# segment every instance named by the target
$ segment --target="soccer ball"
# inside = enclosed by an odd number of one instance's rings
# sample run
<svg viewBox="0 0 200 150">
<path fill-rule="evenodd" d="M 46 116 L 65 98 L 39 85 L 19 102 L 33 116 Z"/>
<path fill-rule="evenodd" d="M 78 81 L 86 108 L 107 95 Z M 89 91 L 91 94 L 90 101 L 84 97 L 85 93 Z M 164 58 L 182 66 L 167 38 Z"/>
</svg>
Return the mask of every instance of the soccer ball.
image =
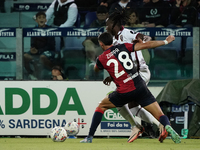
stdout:
<svg viewBox="0 0 200 150">
<path fill-rule="evenodd" d="M 65 128 L 66 131 L 68 136 L 76 136 L 79 132 L 79 126 L 76 122 L 72 121 L 71 122 L 67 122 L 64 128 Z"/>
<path fill-rule="evenodd" d="M 50 136 L 53 141 L 58 142 L 62 142 L 66 140 L 67 136 L 66 130 L 62 127 L 59 127 L 58 126 L 54 127 L 51 131 Z"/>
</svg>

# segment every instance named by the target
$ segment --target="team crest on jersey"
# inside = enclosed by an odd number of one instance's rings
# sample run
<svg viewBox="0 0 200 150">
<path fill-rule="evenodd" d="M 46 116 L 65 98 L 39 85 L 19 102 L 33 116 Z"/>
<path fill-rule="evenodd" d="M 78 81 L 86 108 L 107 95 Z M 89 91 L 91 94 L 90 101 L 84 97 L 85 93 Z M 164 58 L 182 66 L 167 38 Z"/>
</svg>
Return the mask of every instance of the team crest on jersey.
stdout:
<svg viewBox="0 0 200 150">
<path fill-rule="evenodd" d="M 120 40 L 123 41 L 123 35 L 120 35 Z"/>
</svg>

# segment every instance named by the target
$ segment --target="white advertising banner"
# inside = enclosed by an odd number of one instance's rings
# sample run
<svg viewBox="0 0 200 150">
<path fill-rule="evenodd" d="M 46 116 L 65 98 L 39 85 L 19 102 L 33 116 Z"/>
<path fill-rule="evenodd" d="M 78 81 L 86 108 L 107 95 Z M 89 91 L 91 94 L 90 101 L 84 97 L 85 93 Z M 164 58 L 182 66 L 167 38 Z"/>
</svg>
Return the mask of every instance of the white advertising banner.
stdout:
<svg viewBox="0 0 200 150">
<path fill-rule="evenodd" d="M 115 85 L 106 86 L 100 81 L 91 82 L 93 81 L 84 82 L 74 81 L 76 82 L 68 81 L 0 81 L 1 86 L 0 87 L 0 135 L 48 135 L 53 127 L 58 126 L 65 126 L 66 123 L 70 121 L 76 121 L 80 126 L 80 130 L 78 135 L 83 136 L 87 135 L 89 130 L 93 114 L 98 104 L 105 96 L 109 92 L 115 90 Z M 102 121 L 99 126 L 95 134 L 99 136 L 130 136 L 130 124 L 126 121 L 119 114 L 116 109 L 110 109 L 105 112 L 103 116 Z M 139 121 L 141 120 L 137 119 Z"/>
</svg>

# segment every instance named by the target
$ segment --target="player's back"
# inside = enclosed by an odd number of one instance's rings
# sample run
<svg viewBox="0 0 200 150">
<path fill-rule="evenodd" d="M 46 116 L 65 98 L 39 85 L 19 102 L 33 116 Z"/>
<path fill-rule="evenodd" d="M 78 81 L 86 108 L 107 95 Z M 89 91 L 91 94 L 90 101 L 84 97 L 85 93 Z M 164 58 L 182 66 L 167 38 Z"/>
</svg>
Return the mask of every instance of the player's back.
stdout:
<svg viewBox="0 0 200 150">
<path fill-rule="evenodd" d="M 111 47 L 105 51 L 104 51 L 102 55 L 99 56 L 99 60 L 104 69 L 106 69 L 112 78 L 117 87 L 117 91 L 120 93 L 126 93 L 134 90 L 135 88 L 135 83 L 134 83 L 139 76 L 135 66 L 134 65 L 130 55 L 131 52 L 134 51 L 133 44 L 127 43 L 123 44 L 117 45 Z"/>
</svg>

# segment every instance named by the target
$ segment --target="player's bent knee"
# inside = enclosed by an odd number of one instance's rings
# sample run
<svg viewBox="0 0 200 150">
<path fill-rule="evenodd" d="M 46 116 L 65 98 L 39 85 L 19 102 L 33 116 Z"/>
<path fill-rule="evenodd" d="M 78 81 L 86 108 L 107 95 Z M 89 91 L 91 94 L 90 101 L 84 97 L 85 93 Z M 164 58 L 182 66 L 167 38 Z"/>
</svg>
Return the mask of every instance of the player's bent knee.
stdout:
<svg viewBox="0 0 200 150">
<path fill-rule="evenodd" d="M 110 99 L 106 100 L 108 99 L 105 99 L 101 101 L 98 106 L 100 108 L 104 111 L 111 108 L 115 108 L 116 107 L 113 103 L 108 100 Z"/>
<path fill-rule="evenodd" d="M 99 112 L 103 114 L 105 110 L 102 108 L 98 106 L 95 110 L 95 112 Z"/>
</svg>

